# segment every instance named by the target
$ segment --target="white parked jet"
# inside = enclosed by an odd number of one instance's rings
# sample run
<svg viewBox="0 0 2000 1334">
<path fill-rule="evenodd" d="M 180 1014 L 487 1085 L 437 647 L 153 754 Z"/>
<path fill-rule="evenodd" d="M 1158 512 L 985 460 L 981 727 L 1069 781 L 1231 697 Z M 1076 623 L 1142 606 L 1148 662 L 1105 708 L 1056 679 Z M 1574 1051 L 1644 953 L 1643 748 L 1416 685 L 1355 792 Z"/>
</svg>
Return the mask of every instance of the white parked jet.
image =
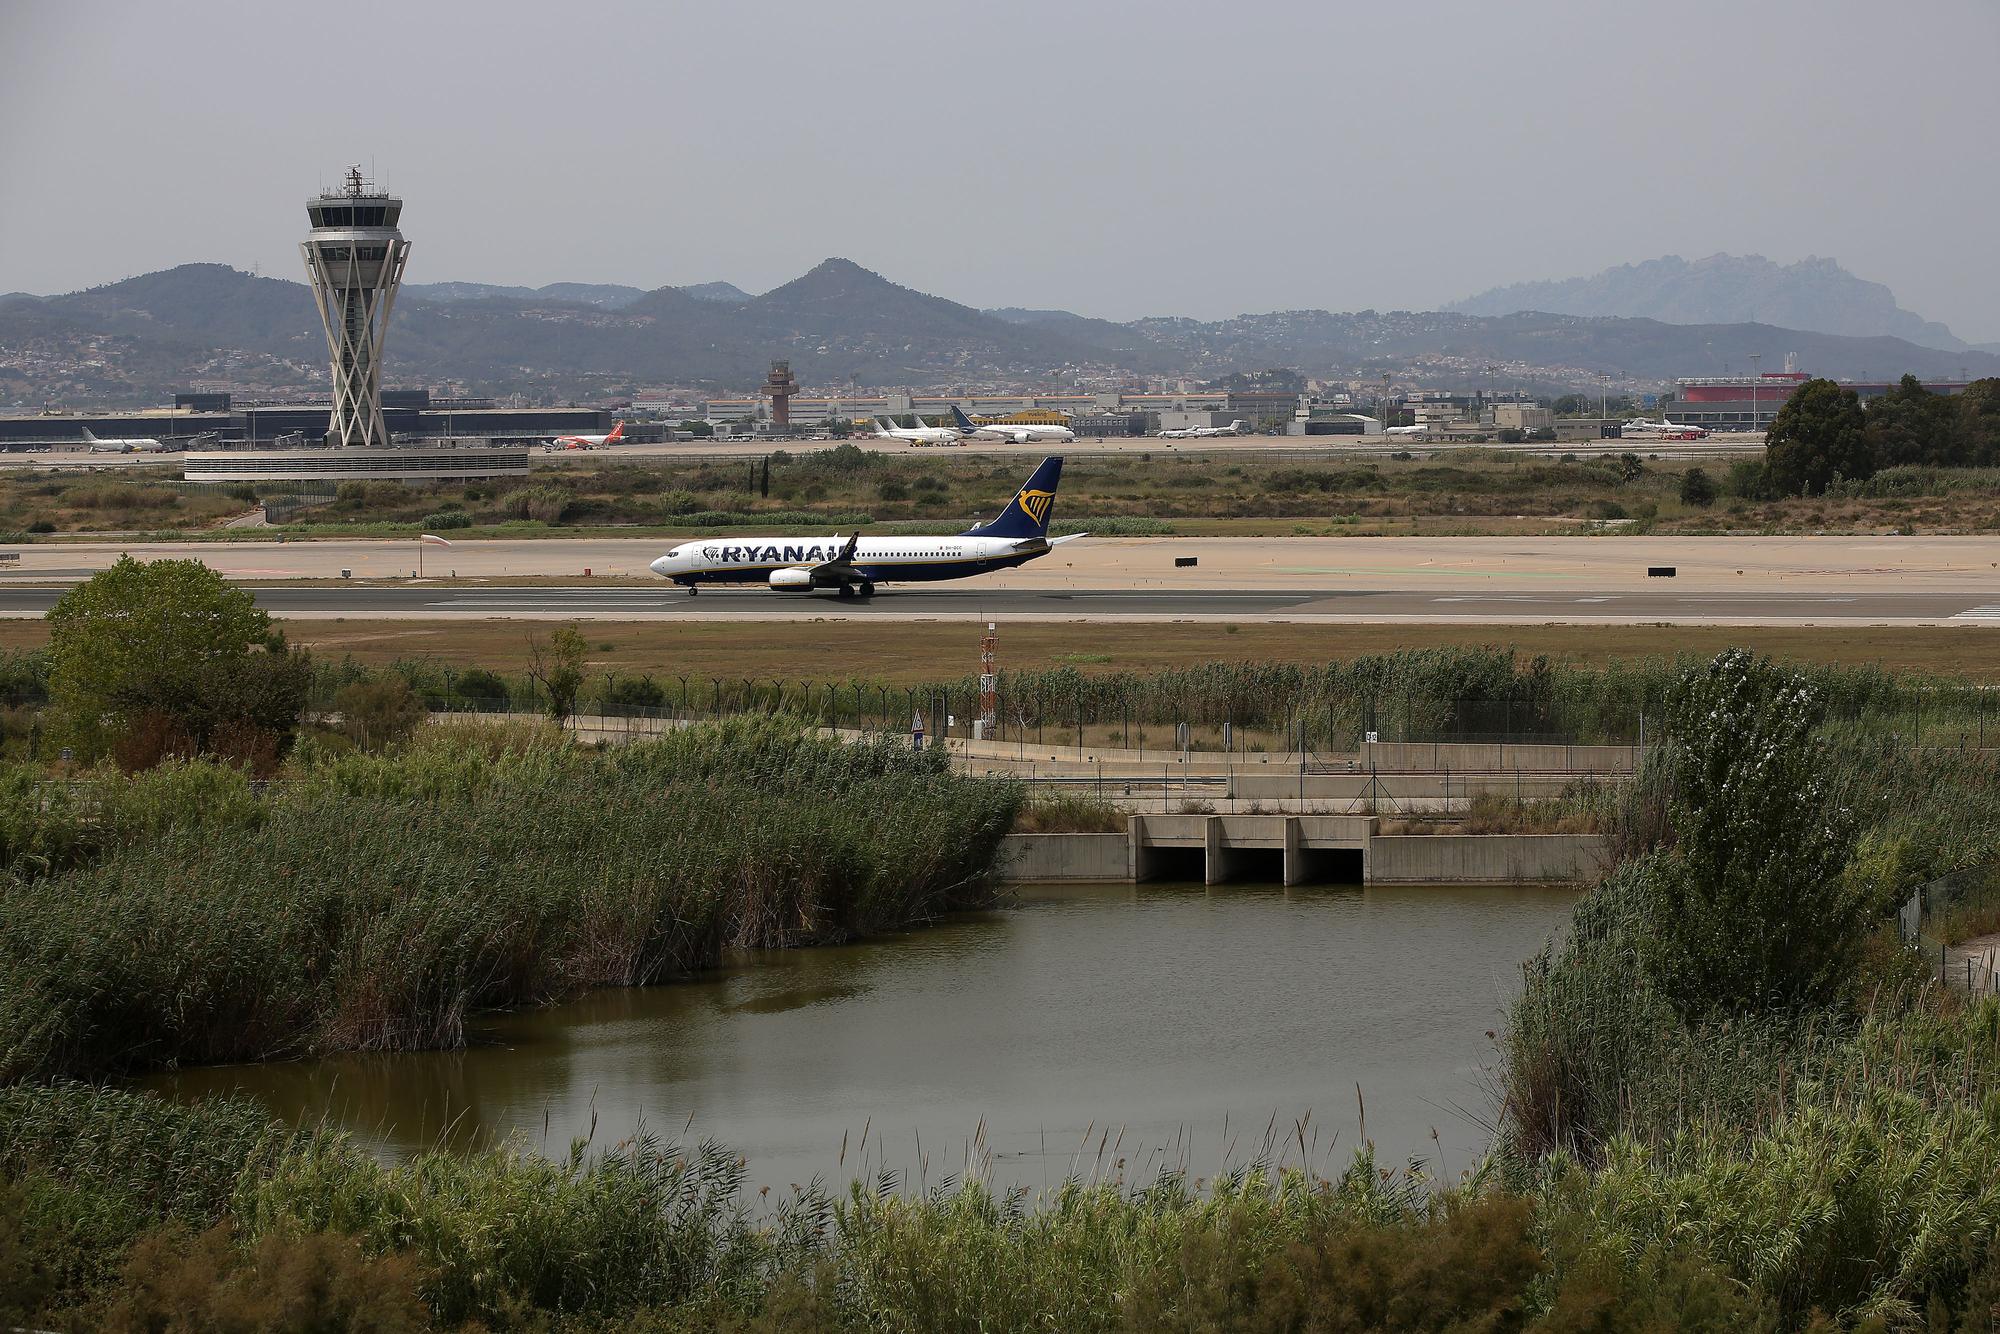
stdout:
<svg viewBox="0 0 2000 1334">
<path fill-rule="evenodd" d="M 1409 426 L 1386 427 L 1384 434 L 1394 436 L 1428 435 L 1431 428 L 1427 425 L 1413 425 Z"/>
<path fill-rule="evenodd" d="M 1181 428 L 1163 429 L 1157 433 L 1157 438 L 1164 439 L 1184 439 L 1195 438 L 1198 428 L 1190 427 Z"/>
<path fill-rule="evenodd" d="M 1240 419 L 1235 419 L 1228 426 L 1216 427 L 1198 427 L 1193 429 L 1194 438 L 1207 438 L 1246 435 L 1251 433 L 1250 424 Z"/>
<path fill-rule="evenodd" d="M 85 426 L 82 433 L 87 443 L 88 452 L 129 453 L 162 451 L 165 447 L 160 440 L 153 438 L 136 438 L 110 439 L 97 437 Z"/>
<path fill-rule="evenodd" d="M 945 445 L 958 443 L 961 438 L 960 432 L 954 428 L 919 426 L 912 428 L 897 428 L 880 417 L 874 420 L 876 438 L 892 439 L 918 445 Z"/>
<path fill-rule="evenodd" d="M 954 405 L 952 412 L 955 427 L 965 438 L 1000 440 L 1007 440 L 1017 444 L 1030 443 L 1069 443 L 1076 439 L 1073 429 L 1067 426 L 1047 424 L 993 423 L 976 426 L 959 407 Z"/>
<path fill-rule="evenodd" d="M 1048 528 L 1063 461 L 1060 455 L 1045 458 L 997 518 L 955 536 L 863 538 L 859 533 L 843 538 L 718 537 L 682 543 L 650 563 L 652 571 L 696 594 L 703 583 L 764 584 L 774 590 L 803 593 L 832 588 L 842 597 L 871 596 L 880 582 L 951 580 L 1022 565 L 1083 534 L 1049 538 Z"/>
<path fill-rule="evenodd" d="M 1663 420 L 1655 422 L 1639 418 L 1626 421 L 1621 426 L 1621 436 L 1637 438 L 1655 438 L 1665 440 L 1697 440 L 1706 438 L 1709 433 L 1706 429 L 1694 425 Z"/>
</svg>

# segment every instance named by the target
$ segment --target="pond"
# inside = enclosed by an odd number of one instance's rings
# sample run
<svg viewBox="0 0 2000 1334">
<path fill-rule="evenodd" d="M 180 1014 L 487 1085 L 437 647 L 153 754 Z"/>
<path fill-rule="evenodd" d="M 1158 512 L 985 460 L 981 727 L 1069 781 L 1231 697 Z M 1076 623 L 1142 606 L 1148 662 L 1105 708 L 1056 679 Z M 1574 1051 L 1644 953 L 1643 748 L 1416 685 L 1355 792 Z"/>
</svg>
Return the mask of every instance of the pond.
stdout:
<svg viewBox="0 0 2000 1334">
<path fill-rule="evenodd" d="M 1331 1173 L 1366 1139 L 1386 1167 L 1417 1156 L 1448 1175 L 1467 1169 L 1488 1143 L 1498 1031 L 1526 959 L 1563 926 L 1577 891 L 1561 887 L 1425 886 L 1336 890 L 1147 886 L 1017 888 L 1004 906 L 899 935 L 833 948 L 745 953 L 691 983 L 594 992 L 565 1005 L 481 1020 L 469 1049 L 183 1070 L 147 1082 L 177 1096 L 242 1090 L 298 1123 L 330 1119 L 389 1156 L 435 1145 L 480 1146 L 516 1136 L 534 1150 L 561 1155 L 577 1135 L 610 1144 L 643 1128 L 667 1140 L 717 1139 L 746 1156 L 751 1184 L 782 1190 L 818 1175 L 836 1185 L 888 1169 L 912 1187 L 974 1169 L 1000 1184 L 1043 1188 L 1073 1170 L 1147 1178 L 1164 1165 L 1199 1176 L 1279 1150 Z"/>
</svg>

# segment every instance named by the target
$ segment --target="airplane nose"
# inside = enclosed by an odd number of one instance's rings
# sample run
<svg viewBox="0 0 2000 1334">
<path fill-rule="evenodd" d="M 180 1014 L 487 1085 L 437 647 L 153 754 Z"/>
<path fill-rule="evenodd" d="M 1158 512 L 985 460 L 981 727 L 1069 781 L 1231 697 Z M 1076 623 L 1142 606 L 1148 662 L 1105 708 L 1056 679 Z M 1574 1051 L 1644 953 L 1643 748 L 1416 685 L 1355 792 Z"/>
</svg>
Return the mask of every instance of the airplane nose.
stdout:
<svg viewBox="0 0 2000 1334">
<path fill-rule="evenodd" d="M 665 576 L 669 574 L 673 555 L 669 553 L 653 560 L 649 567 L 656 575 Z"/>
</svg>

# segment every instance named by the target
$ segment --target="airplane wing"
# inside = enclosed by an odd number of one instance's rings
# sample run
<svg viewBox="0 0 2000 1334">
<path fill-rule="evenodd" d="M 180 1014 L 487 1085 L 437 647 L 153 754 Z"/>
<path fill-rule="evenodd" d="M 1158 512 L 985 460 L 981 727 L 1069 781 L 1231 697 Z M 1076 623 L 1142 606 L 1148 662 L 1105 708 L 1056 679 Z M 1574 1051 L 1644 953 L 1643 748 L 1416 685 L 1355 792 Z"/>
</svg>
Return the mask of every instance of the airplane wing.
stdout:
<svg viewBox="0 0 2000 1334">
<path fill-rule="evenodd" d="M 853 563 L 861 533 L 857 530 L 836 556 L 810 567 L 809 572 L 814 585 L 829 585 L 862 580 L 862 576 Z"/>
</svg>

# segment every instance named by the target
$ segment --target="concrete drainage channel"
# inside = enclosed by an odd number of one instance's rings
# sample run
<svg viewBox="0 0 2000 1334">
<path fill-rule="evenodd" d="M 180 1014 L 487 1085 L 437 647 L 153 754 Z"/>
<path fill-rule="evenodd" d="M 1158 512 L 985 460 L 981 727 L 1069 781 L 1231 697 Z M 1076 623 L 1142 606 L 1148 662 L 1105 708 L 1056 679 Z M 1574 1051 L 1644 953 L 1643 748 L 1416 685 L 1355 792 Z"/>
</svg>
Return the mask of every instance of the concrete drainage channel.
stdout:
<svg viewBox="0 0 2000 1334">
<path fill-rule="evenodd" d="M 1380 835 L 1373 816 L 1271 815 L 1133 815 L 1124 833 L 1014 834 L 1005 838 L 997 869 L 1002 880 L 1022 883 L 1179 881 L 1207 884 L 1248 883 L 1294 885 L 1577 882 L 1600 874 L 1606 860 L 1605 839 L 1597 834 L 1492 835 Z"/>
</svg>

